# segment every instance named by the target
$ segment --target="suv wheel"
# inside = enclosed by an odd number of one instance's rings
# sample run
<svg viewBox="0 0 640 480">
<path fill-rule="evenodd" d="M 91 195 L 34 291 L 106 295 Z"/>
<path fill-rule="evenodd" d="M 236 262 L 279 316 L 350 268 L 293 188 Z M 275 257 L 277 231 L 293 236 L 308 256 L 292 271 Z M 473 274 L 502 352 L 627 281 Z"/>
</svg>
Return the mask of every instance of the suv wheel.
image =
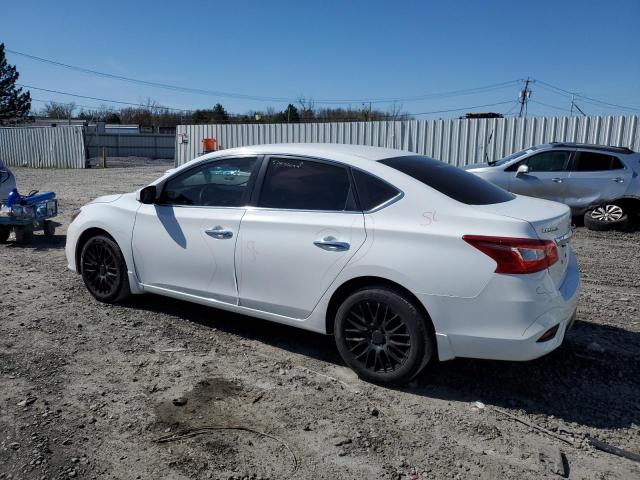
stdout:
<svg viewBox="0 0 640 480">
<path fill-rule="evenodd" d="M 107 303 L 114 303 L 125 299 L 130 293 L 126 264 L 118 246 L 110 237 L 99 235 L 89 239 L 83 247 L 81 254 L 81 271 L 83 280 L 90 293 L 99 301 Z"/>
<path fill-rule="evenodd" d="M 337 347 L 343 359 L 361 378 L 375 383 L 400 385 L 408 382 L 420 373 L 432 357 L 434 350 L 433 338 L 427 326 L 428 320 L 414 304 L 401 293 L 386 287 L 372 287 L 359 290 L 350 295 L 337 310 L 335 321 L 335 339 Z"/>
<path fill-rule="evenodd" d="M 587 228 L 591 230 L 601 231 L 615 228 L 618 229 L 623 229 L 627 227 L 629 222 L 629 217 L 626 211 L 621 206 L 614 204 L 605 204 L 588 211 L 584 215 L 584 223 Z"/>
</svg>

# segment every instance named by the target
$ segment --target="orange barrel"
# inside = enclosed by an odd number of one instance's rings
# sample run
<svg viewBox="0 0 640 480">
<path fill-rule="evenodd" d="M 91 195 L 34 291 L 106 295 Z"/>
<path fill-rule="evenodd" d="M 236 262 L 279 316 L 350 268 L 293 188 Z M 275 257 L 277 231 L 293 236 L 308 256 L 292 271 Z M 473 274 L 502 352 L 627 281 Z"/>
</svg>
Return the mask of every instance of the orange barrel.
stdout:
<svg viewBox="0 0 640 480">
<path fill-rule="evenodd" d="M 217 140 L 214 138 L 204 138 L 202 141 L 203 152 L 207 152 L 216 151 L 218 147 L 217 146 Z"/>
</svg>

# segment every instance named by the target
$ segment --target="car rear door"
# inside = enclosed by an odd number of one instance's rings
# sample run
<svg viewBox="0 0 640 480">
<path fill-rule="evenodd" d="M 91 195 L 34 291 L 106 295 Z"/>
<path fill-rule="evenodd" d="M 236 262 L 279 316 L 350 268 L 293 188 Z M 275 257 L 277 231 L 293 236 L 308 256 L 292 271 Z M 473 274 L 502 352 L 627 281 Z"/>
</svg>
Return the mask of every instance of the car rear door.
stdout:
<svg viewBox="0 0 640 480">
<path fill-rule="evenodd" d="M 234 258 L 236 241 L 242 217 L 245 213 L 259 159 L 255 157 L 240 157 L 211 161 L 175 175 L 161 186 L 160 198 L 156 204 L 143 204 L 137 212 L 132 241 L 136 272 L 146 289 L 160 293 L 175 292 L 237 305 L 237 293 Z"/>
<path fill-rule="evenodd" d="M 573 152 L 572 150 L 565 150 L 553 149 L 531 155 L 521 161 L 511 165 L 505 169 L 509 176 L 509 190 L 518 194 L 541 198 L 561 202 L 565 202 L 568 172 L 567 168 Z M 527 174 L 518 174 L 517 170 L 520 165 L 526 165 L 529 169 Z"/>
<path fill-rule="evenodd" d="M 634 173 L 616 156 L 607 152 L 582 150 L 577 152 L 571 163 L 567 186 L 566 203 L 574 209 L 584 209 L 590 206 L 596 206 L 622 197 L 627 189 Z"/>
<path fill-rule="evenodd" d="M 365 240 L 364 214 L 356 208 L 352 178 L 348 168 L 341 164 L 313 159 L 284 156 L 271 156 L 264 163 L 258 180 L 260 184 L 254 198 L 256 206 L 248 208 L 242 219 L 236 252 L 236 265 L 240 305 L 250 308 L 295 318 L 307 318 L 324 293 Z"/>
</svg>

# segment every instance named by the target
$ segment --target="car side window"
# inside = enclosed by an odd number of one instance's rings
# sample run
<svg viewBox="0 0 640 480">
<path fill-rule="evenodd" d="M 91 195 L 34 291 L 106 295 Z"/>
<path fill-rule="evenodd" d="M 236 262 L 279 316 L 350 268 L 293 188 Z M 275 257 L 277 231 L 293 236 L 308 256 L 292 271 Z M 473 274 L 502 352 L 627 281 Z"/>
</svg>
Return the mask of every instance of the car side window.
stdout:
<svg viewBox="0 0 640 480">
<path fill-rule="evenodd" d="M 565 171 L 571 152 L 565 151 L 550 150 L 529 157 L 508 167 L 505 171 L 514 172 L 517 170 L 520 165 L 527 165 L 529 168 L 529 172 L 552 172 Z"/>
<path fill-rule="evenodd" d="M 175 176 L 166 182 L 162 191 L 160 199 L 160 204 L 174 205 L 236 207 L 247 204 L 249 194 L 248 187 L 257 163 L 257 157 L 243 157 L 239 158 L 216 160 L 194 168 Z"/>
<path fill-rule="evenodd" d="M 351 211 L 355 210 L 354 197 L 347 168 L 333 164 L 304 159 L 280 157 L 271 157 L 269 162 L 258 201 L 258 206 L 268 208 L 295 209 L 300 210 Z"/>
<path fill-rule="evenodd" d="M 603 171 L 619 169 L 623 169 L 624 166 L 618 157 L 611 155 L 593 152 L 580 152 L 574 161 L 572 167 L 572 171 L 584 172 L 593 171 Z"/>
<path fill-rule="evenodd" d="M 354 179 L 359 202 L 362 210 L 367 211 L 372 210 L 397 196 L 401 192 L 388 183 L 374 176 L 354 168 L 352 171 Z"/>
</svg>

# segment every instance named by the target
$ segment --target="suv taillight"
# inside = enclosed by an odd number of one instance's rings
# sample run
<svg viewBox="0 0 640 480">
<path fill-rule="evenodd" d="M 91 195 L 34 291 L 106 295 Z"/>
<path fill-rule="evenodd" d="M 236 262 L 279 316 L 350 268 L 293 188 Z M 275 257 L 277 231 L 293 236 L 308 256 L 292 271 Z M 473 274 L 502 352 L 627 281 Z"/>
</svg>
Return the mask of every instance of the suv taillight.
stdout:
<svg viewBox="0 0 640 480">
<path fill-rule="evenodd" d="M 558 251 L 554 241 L 550 240 L 541 240 L 522 238 L 499 237 L 474 235 L 465 235 L 461 238 L 497 262 L 495 273 L 516 274 L 534 273 L 546 269 L 559 260 Z"/>
</svg>

